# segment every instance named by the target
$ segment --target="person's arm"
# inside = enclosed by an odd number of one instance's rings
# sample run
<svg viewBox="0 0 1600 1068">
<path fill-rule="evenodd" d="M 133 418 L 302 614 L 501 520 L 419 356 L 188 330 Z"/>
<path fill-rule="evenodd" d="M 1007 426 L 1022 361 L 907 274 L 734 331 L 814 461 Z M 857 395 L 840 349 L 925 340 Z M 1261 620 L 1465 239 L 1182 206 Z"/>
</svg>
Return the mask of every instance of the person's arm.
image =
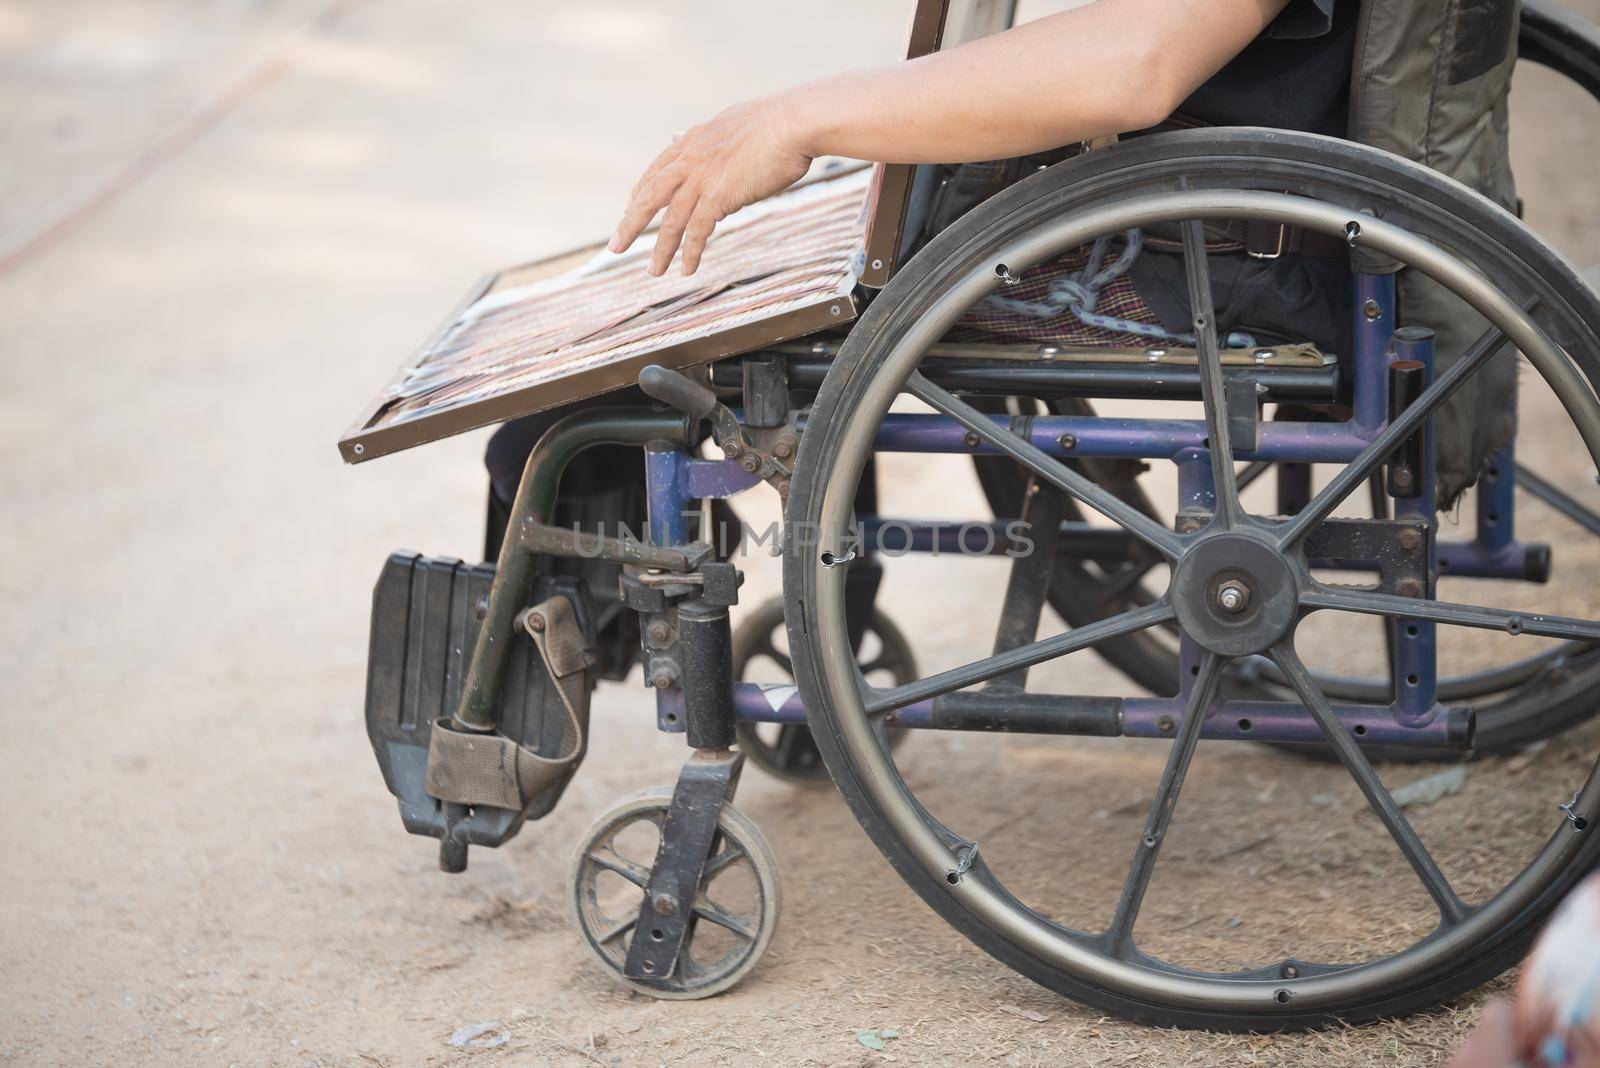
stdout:
<svg viewBox="0 0 1600 1068">
<path fill-rule="evenodd" d="M 609 248 L 624 251 L 665 206 L 649 271 L 663 274 L 681 242 L 684 274 L 694 273 L 715 223 L 738 209 L 782 190 L 804 175 L 813 157 L 835 155 L 887 163 L 951 163 L 1009 158 L 1109 134 L 1146 128 L 1161 121 L 1268 25 L 1287 0 L 1099 0 L 1084 7 L 1041 19 L 952 49 L 883 69 L 845 73 L 732 107 L 681 135 L 650 164 L 636 185 Z"/>
</svg>

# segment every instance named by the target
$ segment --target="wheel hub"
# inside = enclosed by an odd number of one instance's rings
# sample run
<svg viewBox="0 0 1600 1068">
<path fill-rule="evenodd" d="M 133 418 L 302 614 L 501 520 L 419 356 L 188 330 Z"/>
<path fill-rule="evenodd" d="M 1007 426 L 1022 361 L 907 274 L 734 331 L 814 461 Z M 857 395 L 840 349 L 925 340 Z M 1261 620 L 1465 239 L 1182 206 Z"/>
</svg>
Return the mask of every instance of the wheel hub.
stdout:
<svg viewBox="0 0 1600 1068">
<path fill-rule="evenodd" d="M 1280 550 L 1249 534 L 1227 533 L 1210 536 L 1192 547 L 1177 563 L 1171 589 L 1172 602 L 1180 625 L 1202 648 L 1221 655 L 1238 656 L 1264 652 L 1288 634 L 1297 615 L 1299 585 L 1296 570 Z"/>
</svg>

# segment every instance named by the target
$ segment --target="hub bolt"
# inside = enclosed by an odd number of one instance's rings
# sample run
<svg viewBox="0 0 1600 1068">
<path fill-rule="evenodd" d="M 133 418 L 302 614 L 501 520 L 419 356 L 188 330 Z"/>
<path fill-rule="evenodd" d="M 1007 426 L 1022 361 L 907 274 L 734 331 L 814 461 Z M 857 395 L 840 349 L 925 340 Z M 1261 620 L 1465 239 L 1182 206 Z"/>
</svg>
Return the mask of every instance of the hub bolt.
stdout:
<svg viewBox="0 0 1600 1068">
<path fill-rule="evenodd" d="M 1245 610 L 1249 602 L 1249 591 L 1247 587 L 1236 581 L 1230 581 L 1224 583 L 1218 590 L 1216 596 L 1217 605 L 1225 612 L 1236 614 Z"/>
</svg>

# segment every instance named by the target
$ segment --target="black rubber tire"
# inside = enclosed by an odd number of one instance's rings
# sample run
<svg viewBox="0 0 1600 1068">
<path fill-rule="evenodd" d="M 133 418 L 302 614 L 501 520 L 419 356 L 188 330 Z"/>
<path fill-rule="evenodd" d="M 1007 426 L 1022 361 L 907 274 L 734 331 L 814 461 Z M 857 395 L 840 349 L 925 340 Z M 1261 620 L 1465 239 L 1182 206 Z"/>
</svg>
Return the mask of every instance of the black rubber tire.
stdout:
<svg viewBox="0 0 1600 1068">
<path fill-rule="evenodd" d="M 947 282 L 987 263 L 987 249 L 1047 219 L 1159 187 L 1172 188 L 1181 173 L 1198 186 L 1233 183 L 1309 195 L 1337 187 L 1387 209 L 1383 216 L 1425 235 L 1450 234 L 1449 244 L 1478 265 L 1493 264 L 1492 280 L 1519 301 L 1535 288 L 1547 288 L 1552 303 L 1540 323 L 1571 354 L 1592 389 L 1600 378 L 1600 301 L 1573 270 L 1514 218 L 1472 191 L 1402 159 L 1328 138 L 1266 130 L 1220 128 L 1147 137 L 1073 159 L 1035 175 L 976 209 L 936 238 L 901 270 L 852 329 L 817 398 L 799 454 L 785 520 L 795 529 L 817 529 L 823 502 L 822 488 L 840 450 L 840 434 L 878 368 L 870 357 L 887 352 Z M 1286 1008 L 1282 1013 L 1200 1011 L 1183 1005 L 1135 998 L 1088 983 L 1008 939 L 951 896 L 944 880 L 927 871 L 890 827 L 846 747 L 822 677 L 822 664 L 807 634 L 817 632 L 815 565 L 807 554 L 789 551 L 784 562 L 791 653 L 813 733 L 836 784 L 865 831 L 912 888 L 956 929 L 997 959 L 1046 987 L 1106 1011 L 1154 1025 L 1233 1031 L 1302 1029 L 1407 1014 L 1468 991 L 1517 962 L 1555 905 L 1600 859 L 1600 834 L 1591 834 L 1521 910 L 1452 963 L 1372 994 L 1314 1010 Z M 921 813 L 937 832 L 950 833 Z"/>
<path fill-rule="evenodd" d="M 1530 62 L 1545 66 L 1572 81 L 1600 100 L 1600 27 L 1581 16 L 1547 0 L 1523 0 L 1518 45 L 1519 63 Z"/>
</svg>

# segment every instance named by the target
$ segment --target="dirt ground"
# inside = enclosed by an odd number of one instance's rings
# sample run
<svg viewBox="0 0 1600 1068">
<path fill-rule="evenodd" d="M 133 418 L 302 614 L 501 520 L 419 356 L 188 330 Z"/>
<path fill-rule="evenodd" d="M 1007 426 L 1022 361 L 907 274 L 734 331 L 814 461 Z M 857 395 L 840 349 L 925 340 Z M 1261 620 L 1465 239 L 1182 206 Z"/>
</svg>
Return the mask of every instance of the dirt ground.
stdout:
<svg viewBox="0 0 1600 1068">
<path fill-rule="evenodd" d="M 906 20 L 902 4 L 553 3 L 264 0 L 0 0 L 0 546 L 0 802 L 0 1062 L 22 1065 L 867 1064 L 1439 1065 L 1474 1022 L 1482 995 L 1398 1022 L 1285 1037 L 1218 1036 L 1141 1028 L 1083 1009 L 1012 974 L 945 927 L 891 872 L 836 796 L 747 773 L 737 804 L 770 836 L 784 873 L 785 914 L 768 955 L 740 988 L 704 1003 L 662 1004 L 617 989 L 583 954 L 562 905 L 568 855 L 584 828 L 623 794 L 672 780 L 683 747 L 655 732 L 647 694 L 631 683 L 599 691 L 589 758 L 556 814 L 454 878 L 437 872 L 433 842 L 404 835 L 368 749 L 361 720 L 370 582 L 394 547 L 471 557 L 481 538 L 481 433 L 347 470 L 333 440 L 477 274 L 604 234 L 636 170 L 671 132 L 727 101 L 828 70 L 891 58 Z M 1395 946 L 1425 919 L 1419 891 L 1343 772 L 1252 746 L 1204 746 L 1140 928 L 1172 958 L 1223 963 Z M 984 838 L 986 855 L 1029 903 L 1086 925 L 1110 907 L 1165 751 L 1135 742 L 913 738 L 901 766 L 932 809 Z M 1421 833 L 1468 895 L 1490 891 L 1552 827 L 1553 807 L 1600 745 L 1593 723 L 1533 755 L 1474 763 L 1462 792 L 1413 813 Z M 1599 108 L 1535 71 L 1518 79 L 1517 162 L 1531 221 L 1593 278 L 1600 277 Z M 893 561 L 884 604 L 910 632 L 925 671 L 981 651 L 1002 578 L 992 562 Z M 976 489 L 965 469 L 896 458 L 888 469 L 889 507 L 977 515 Z M 1076 657 L 1043 675 L 1084 692 L 1118 692 L 1119 678 L 1090 657 Z M 1533 602 L 1595 610 L 1592 555 Z M 498 1050 L 462 1051 L 448 1041 L 459 1026 L 498 1020 L 510 1041 Z M 757 562 L 745 605 L 775 593 L 774 567 Z M 1553 468 L 1582 470 L 1557 439 L 1537 440 Z M 880 1054 L 857 1041 L 868 1027 L 898 1031 Z M 1427 773 L 1396 768 L 1391 785 Z"/>
</svg>

